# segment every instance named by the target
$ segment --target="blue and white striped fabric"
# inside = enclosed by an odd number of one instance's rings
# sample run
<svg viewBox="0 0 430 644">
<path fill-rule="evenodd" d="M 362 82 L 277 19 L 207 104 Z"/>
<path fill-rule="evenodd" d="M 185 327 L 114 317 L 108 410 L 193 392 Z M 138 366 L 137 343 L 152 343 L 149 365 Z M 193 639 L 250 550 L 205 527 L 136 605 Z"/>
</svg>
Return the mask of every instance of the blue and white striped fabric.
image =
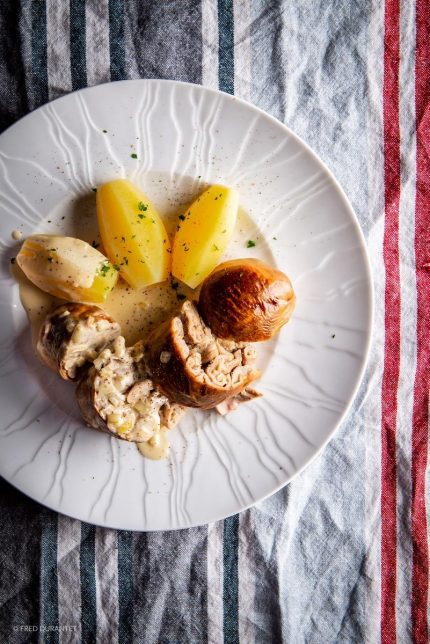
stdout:
<svg viewBox="0 0 430 644">
<path fill-rule="evenodd" d="M 384 265 L 382 257 L 384 222 L 383 103 L 384 44 L 384 3 L 375 1 L 297 0 L 4 0 L 0 5 L 0 126 L 1 130 L 41 104 L 84 86 L 127 78 L 169 78 L 219 88 L 252 102 L 287 124 L 316 150 L 340 181 L 353 204 L 367 238 L 376 275 L 376 328 L 370 365 L 350 415 L 322 455 L 285 489 L 252 509 L 212 525 L 177 532 L 141 534 L 102 529 L 49 512 L 2 482 L 0 488 L 0 642 L 129 643 L 159 644 L 224 643 L 312 644 L 378 642 L 383 638 L 384 598 L 381 593 L 381 394 L 384 353 Z M 411 631 L 412 542 L 410 513 L 411 409 L 407 396 L 414 376 L 414 342 L 408 344 L 405 326 L 400 347 L 405 384 L 399 387 L 398 466 L 398 551 L 391 565 L 397 569 L 396 614 L 397 642 L 420 641 L 422 630 Z M 404 199 L 414 200 L 414 146 L 412 106 L 414 93 L 415 2 L 398 4 L 402 53 L 400 68 L 402 94 L 401 119 Z M 400 253 L 408 257 L 408 229 L 400 233 Z M 401 282 L 409 293 L 408 261 Z"/>
</svg>

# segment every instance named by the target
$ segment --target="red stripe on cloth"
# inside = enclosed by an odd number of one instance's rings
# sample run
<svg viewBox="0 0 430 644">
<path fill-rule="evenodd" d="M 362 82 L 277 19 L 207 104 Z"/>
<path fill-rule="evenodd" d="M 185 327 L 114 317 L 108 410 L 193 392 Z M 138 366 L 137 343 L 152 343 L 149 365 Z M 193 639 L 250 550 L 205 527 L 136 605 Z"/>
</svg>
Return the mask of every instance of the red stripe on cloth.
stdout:
<svg viewBox="0 0 430 644">
<path fill-rule="evenodd" d="M 430 5 L 428 0 L 416 0 L 416 86 L 416 126 L 417 130 L 416 167 L 415 255 L 416 261 L 417 305 L 417 366 L 414 387 L 414 397 L 412 439 L 412 530 L 413 550 L 412 573 L 412 625 L 413 641 L 419 643 L 428 641 L 428 627 L 427 618 L 429 562 L 425 494 L 425 482 L 428 448 L 428 394 L 430 382 L 430 271 L 423 266 L 430 261 L 430 67 Z"/>
<path fill-rule="evenodd" d="M 383 115 L 384 123 L 384 174 L 385 220 L 383 246 L 383 257 L 385 269 L 385 332 L 384 365 L 382 385 L 381 452 L 381 644 L 393 644 L 396 640 L 396 438 L 397 394 L 400 365 L 400 289 L 399 242 L 400 164 L 399 81 L 400 47 L 400 9 L 399 0 L 385 0 Z"/>
</svg>

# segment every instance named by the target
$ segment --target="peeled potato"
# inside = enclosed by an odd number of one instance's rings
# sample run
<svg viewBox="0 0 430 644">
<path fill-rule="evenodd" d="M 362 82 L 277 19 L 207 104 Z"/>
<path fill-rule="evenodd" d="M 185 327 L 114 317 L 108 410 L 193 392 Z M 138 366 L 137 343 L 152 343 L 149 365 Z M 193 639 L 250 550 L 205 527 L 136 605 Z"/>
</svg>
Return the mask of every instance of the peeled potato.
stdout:
<svg viewBox="0 0 430 644">
<path fill-rule="evenodd" d="M 57 297 L 77 302 L 99 303 L 104 301 L 117 281 L 118 272 L 105 256 L 86 242 L 75 238 L 51 235 L 32 235 L 25 240 L 16 258 L 17 263 L 29 280 L 42 290 Z"/>
<path fill-rule="evenodd" d="M 134 288 L 141 288 L 166 280 L 169 272 L 170 254 L 170 243 L 163 222 L 154 207 L 145 195 L 128 180 L 121 179 L 112 181 L 97 189 L 97 215 L 99 228 L 104 250 L 111 261 L 119 270 L 122 277 Z"/>
<path fill-rule="evenodd" d="M 176 233 L 173 246 L 172 257 L 172 274 L 192 288 L 196 288 L 211 272 L 219 262 L 230 240 L 236 221 L 238 206 L 238 193 L 233 189 L 218 185 L 214 185 L 207 189 L 180 217 L 179 229 Z"/>
</svg>

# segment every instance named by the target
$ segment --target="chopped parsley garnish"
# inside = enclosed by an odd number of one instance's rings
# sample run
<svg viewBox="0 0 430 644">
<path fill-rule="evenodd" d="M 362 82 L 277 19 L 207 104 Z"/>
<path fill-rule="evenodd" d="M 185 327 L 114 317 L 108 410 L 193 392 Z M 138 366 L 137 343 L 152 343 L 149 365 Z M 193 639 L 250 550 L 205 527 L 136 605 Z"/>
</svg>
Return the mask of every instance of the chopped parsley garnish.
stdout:
<svg viewBox="0 0 430 644">
<path fill-rule="evenodd" d="M 213 251 L 218 251 L 219 249 L 217 245 L 215 244 L 213 244 Z"/>
<path fill-rule="evenodd" d="M 109 271 L 111 267 L 109 263 L 109 262 L 106 261 L 102 266 L 100 269 L 100 273 L 104 276 L 106 276 Z"/>
<path fill-rule="evenodd" d="M 139 219 L 144 219 L 146 216 L 142 214 L 138 214 Z"/>
<path fill-rule="evenodd" d="M 105 129 L 102 130 L 103 133 L 107 133 L 107 130 Z"/>
<path fill-rule="evenodd" d="M 128 265 L 128 259 L 127 257 L 123 257 L 123 263 L 126 265 Z"/>
<path fill-rule="evenodd" d="M 248 240 L 247 244 L 247 248 L 251 248 L 256 246 L 256 243 L 252 240 Z"/>
<path fill-rule="evenodd" d="M 132 153 L 130 156 L 132 157 L 130 158 L 137 159 L 138 157 L 136 153 Z"/>
<path fill-rule="evenodd" d="M 143 212 L 147 211 L 148 207 L 148 206 L 141 201 L 138 204 L 138 210 L 143 211 Z"/>
</svg>

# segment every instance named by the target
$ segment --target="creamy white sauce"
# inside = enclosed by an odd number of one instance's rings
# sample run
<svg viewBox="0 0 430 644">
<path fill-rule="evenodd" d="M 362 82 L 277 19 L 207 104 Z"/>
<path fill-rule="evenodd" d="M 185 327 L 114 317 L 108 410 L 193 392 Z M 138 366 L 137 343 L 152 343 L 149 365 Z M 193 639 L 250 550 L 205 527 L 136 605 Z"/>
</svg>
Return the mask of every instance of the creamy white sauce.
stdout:
<svg viewBox="0 0 430 644">
<path fill-rule="evenodd" d="M 26 312 L 31 331 L 33 344 L 35 347 L 41 326 L 48 312 L 63 301 L 41 290 L 29 280 L 16 263 L 11 266 L 11 271 L 13 276 L 17 282 L 19 287 L 19 294 L 22 306 Z"/>
<path fill-rule="evenodd" d="M 149 441 L 141 443 L 137 443 L 137 448 L 142 455 L 153 460 L 160 460 L 168 457 L 170 445 L 168 435 L 169 430 L 162 427 Z"/>
<path fill-rule="evenodd" d="M 178 304 L 177 294 L 179 290 L 172 288 L 171 284 L 167 282 L 151 286 L 140 291 L 131 288 L 123 280 L 119 280 L 104 304 L 100 305 L 111 317 L 121 325 L 122 333 L 129 347 L 140 339 L 145 339 L 150 332 L 169 316 Z M 21 303 L 26 312 L 31 330 L 33 344 L 35 348 L 42 323 L 49 311 L 65 302 L 45 292 L 40 289 L 28 279 L 17 264 L 12 264 L 11 269 L 12 273 L 19 286 L 19 292 Z M 168 457 L 169 451 L 168 429 L 162 427 L 148 442 L 135 444 L 142 455 L 153 460 L 160 460 Z M 192 294 L 191 290 L 184 286 L 180 291 L 188 297 Z"/>
<path fill-rule="evenodd" d="M 121 325 L 122 334 L 125 338 L 127 346 L 134 344 L 140 339 L 145 339 L 149 333 L 171 314 L 179 302 L 177 295 L 179 292 L 187 297 L 192 297 L 192 290 L 182 285 L 177 291 L 171 287 L 170 283 L 166 282 L 148 287 L 142 290 L 134 290 L 120 278 L 105 302 L 97 305 L 105 311 L 117 322 Z M 41 325 L 48 312 L 65 301 L 43 291 L 28 279 L 18 265 L 14 264 L 11 268 L 13 276 L 18 283 L 21 303 L 27 314 L 33 337 L 37 337 Z"/>
<path fill-rule="evenodd" d="M 164 321 L 173 311 L 178 304 L 177 292 L 190 298 L 192 291 L 185 286 L 175 291 L 169 282 L 165 282 L 148 287 L 142 290 L 133 289 L 120 279 L 104 303 L 99 305 L 104 310 L 117 322 L 121 325 L 122 333 L 126 340 L 127 345 L 133 344 L 140 339 L 145 339 L 151 331 Z"/>
</svg>

